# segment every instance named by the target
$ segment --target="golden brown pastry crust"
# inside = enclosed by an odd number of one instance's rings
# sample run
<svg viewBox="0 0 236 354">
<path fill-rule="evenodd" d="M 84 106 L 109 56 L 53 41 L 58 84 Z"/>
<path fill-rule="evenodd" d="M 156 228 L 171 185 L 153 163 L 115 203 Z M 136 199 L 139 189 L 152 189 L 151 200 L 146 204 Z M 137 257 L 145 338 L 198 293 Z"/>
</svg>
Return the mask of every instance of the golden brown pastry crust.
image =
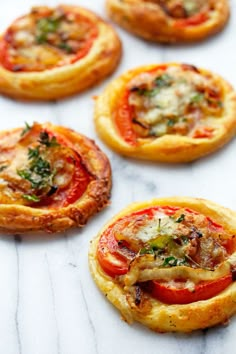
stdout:
<svg viewBox="0 0 236 354">
<path fill-rule="evenodd" d="M 43 123 L 41 129 L 47 129 L 67 139 L 73 144 L 73 149 L 78 152 L 88 172 L 93 176 L 82 196 L 74 202 L 65 207 L 45 208 L 12 204 L 0 204 L 0 230 L 4 232 L 26 232 L 31 231 L 60 232 L 73 227 L 83 227 L 89 218 L 107 205 L 109 201 L 111 186 L 111 171 L 109 161 L 106 156 L 95 144 L 92 140 L 70 129 L 60 126 L 56 126 L 49 123 Z M 2 131 L 0 134 L 0 150 L 3 149 L 11 135 L 18 131 L 22 132 L 22 127 L 8 131 Z"/>
<path fill-rule="evenodd" d="M 132 145 L 126 142 L 119 133 L 113 119 L 113 113 L 118 101 L 131 79 L 140 73 L 150 71 L 159 65 L 148 65 L 128 71 L 110 83 L 96 101 L 94 118 L 96 129 L 100 137 L 104 140 L 106 144 L 119 153 L 131 157 L 156 161 L 177 163 L 193 161 L 218 149 L 228 142 L 235 135 L 236 127 L 236 94 L 230 84 L 221 77 L 204 69 L 197 69 L 203 74 L 213 78 L 219 85 L 222 89 L 223 93 L 224 115 L 216 119 L 214 125 L 217 129 L 212 138 L 204 138 L 198 139 L 186 136 L 172 135 L 168 134 L 154 139 L 138 139 L 137 145 Z M 171 66 L 178 66 L 182 64 L 170 63 L 164 65 Z"/>
<path fill-rule="evenodd" d="M 148 40 L 165 43 L 186 42 L 193 42 L 202 40 L 218 32 L 223 29 L 227 22 L 230 14 L 228 0 L 215 0 L 215 9 L 208 20 L 198 25 L 182 27 L 175 26 L 175 20 L 167 15 L 157 4 L 140 0 L 107 0 L 106 3 L 109 16 L 121 26 L 132 33 L 133 33 Z"/>
<path fill-rule="evenodd" d="M 137 308 L 131 306 L 127 300 L 126 294 L 122 287 L 111 277 L 104 272 L 99 263 L 96 256 L 97 245 L 101 235 L 107 227 L 120 218 L 133 212 L 149 207 L 160 205 L 176 206 L 189 208 L 207 216 L 234 234 L 236 231 L 236 213 L 212 202 L 203 199 L 199 199 L 183 197 L 171 197 L 167 198 L 154 199 L 148 202 L 136 203 L 130 205 L 122 211 L 106 224 L 95 239 L 91 243 L 89 254 L 89 263 L 91 274 L 97 285 L 111 303 L 121 312 L 123 319 L 130 324 L 134 321 L 140 322 L 151 329 L 158 332 L 189 332 L 198 329 L 202 329 L 226 322 L 236 311 L 236 283 L 233 283 L 220 293 L 208 300 L 200 301 L 183 305 L 168 305 L 150 297 L 152 307 L 149 312 L 143 313 L 137 310 Z"/>
<path fill-rule="evenodd" d="M 52 69 L 39 72 L 11 72 L 0 65 L 0 93 L 17 99 L 38 100 L 50 100 L 62 98 L 82 91 L 96 84 L 114 71 L 119 62 L 121 55 L 121 43 L 117 35 L 111 26 L 89 10 L 79 7 L 74 6 L 62 5 L 63 9 L 82 14 L 83 15 L 97 24 L 99 33 L 92 46 L 88 54 L 77 62 Z"/>
</svg>

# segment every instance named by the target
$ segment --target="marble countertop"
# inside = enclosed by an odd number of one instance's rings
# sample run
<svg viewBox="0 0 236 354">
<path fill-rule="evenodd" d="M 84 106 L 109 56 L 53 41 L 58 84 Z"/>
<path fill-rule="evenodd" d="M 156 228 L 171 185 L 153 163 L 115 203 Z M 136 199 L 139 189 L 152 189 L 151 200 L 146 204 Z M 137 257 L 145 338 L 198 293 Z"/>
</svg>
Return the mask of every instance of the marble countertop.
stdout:
<svg viewBox="0 0 236 354">
<path fill-rule="evenodd" d="M 19 102 L 0 96 L 1 129 L 22 126 L 25 121 L 31 123 L 36 120 L 41 122 L 48 121 L 70 127 L 94 139 L 110 158 L 113 172 L 113 187 L 111 205 L 92 219 L 84 229 L 67 232 L 59 236 L 37 238 L 16 236 L 0 237 L 0 354 L 7 354 L 173 354 L 217 354 L 234 352 L 236 317 L 231 320 L 229 325 L 185 335 L 153 333 L 140 325 L 129 326 L 121 320 L 119 314 L 100 292 L 95 285 L 89 273 L 87 257 L 89 242 L 108 219 L 128 204 L 134 201 L 146 200 L 156 197 L 175 195 L 186 195 L 207 198 L 228 207 L 236 209 L 236 188 L 234 170 L 236 151 L 236 139 L 217 153 L 193 163 L 175 166 L 137 161 L 119 156 L 108 149 L 96 135 L 93 124 L 93 96 L 98 94 L 112 77 L 100 85 L 85 93 L 66 100 L 40 104 Z M 232 16 L 227 28 L 219 35 L 203 43 L 195 45 L 170 47 L 147 43 L 117 28 L 123 42 L 124 52 L 123 60 L 113 77 L 132 67 L 143 64 L 165 61 L 180 61 L 205 67 L 222 75 L 236 87 L 236 39 L 235 35 L 236 21 L 236 0 L 231 0 Z M 29 7 L 36 4 L 36 0 L 6 0 L 1 5 L 0 31 L 4 29 L 14 18 L 27 11 Z M 72 3 L 86 6 L 105 17 L 104 0 L 64 0 L 64 3 Z M 44 0 L 37 4 L 57 5 L 57 0 Z"/>
</svg>

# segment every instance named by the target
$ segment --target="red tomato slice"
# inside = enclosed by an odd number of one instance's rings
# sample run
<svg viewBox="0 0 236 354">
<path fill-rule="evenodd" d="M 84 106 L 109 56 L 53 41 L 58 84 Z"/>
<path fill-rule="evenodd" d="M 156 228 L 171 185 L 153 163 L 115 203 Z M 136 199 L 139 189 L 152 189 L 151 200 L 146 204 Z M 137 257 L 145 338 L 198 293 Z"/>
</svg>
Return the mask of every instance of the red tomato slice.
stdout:
<svg viewBox="0 0 236 354">
<path fill-rule="evenodd" d="M 113 232 L 114 223 L 112 224 L 102 235 L 98 243 L 97 254 L 98 260 L 101 266 L 105 272 L 109 275 L 113 277 L 117 275 L 123 275 L 127 273 L 128 269 L 128 260 L 124 257 L 117 253 L 118 247 L 118 243 Z M 154 213 L 159 210 L 167 215 L 173 215 L 180 207 L 161 206 L 157 206 L 159 207 L 154 207 L 143 209 L 139 211 L 132 213 L 131 216 L 136 216 L 145 214 L 152 218 Z"/>
<path fill-rule="evenodd" d="M 199 25 L 203 23 L 209 19 L 209 17 L 207 13 L 206 12 L 202 12 L 195 15 L 185 19 L 179 19 L 175 21 L 175 27 L 181 27 L 194 26 Z"/>
<path fill-rule="evenodd" d="M 73 144 L 68 140 L 64 137 L 56 133 L 52 132 L 48 130 L 45 130 L 48 134 L 50 138 L 55 137 L 57 141 L 60 145 L 68 147 L 72 150 L 72 156 L 67 159 L 68 164 L 74 164 L 75 168 L 73 177 L 71 182 L 69 186 L 64 190 L 59 191 L 57 195 L 59 200 L 55 201 L 49 198 L 46 199 L 43 204 L 47 204 L 51 207 L 65 207 L 73 203 L 77 200 L 83 195 L 86 190 L 88 185 L 91 180 L 91 176 L 85 167 L 82 163 L 81 159 L 77 152 L 73 148 Z M 42 204 L 37 204 L 41 206 Z"/>
<path fill-rule="evenodd" d="M 68 161 L 68 163 L 74 163 L 75 165 L 75 170 L 72 182 L 70 187 L 67 191 L 64 199 L 63 206 L 64 207 L 75 202 L 77 200 L 83 195 L 91 179 L 91 178 L 88 172 L 85 168 L 81 163 L 79 156 L 75 159 L 71 158 Z"/>
<path fill-rule="evenodd" d="M 198 128 L 194 131 L 193 138 L 212 138 L 213 136 L 214 129 L 211 127 L 200 127 Z"/>
<path fill-rule="evenodd" d="M 153 281 L 149 283 L 147 288 L 144 288 L 151 293 L 151 295 L 160 301 L 169 304 L 186 304 L 202 300 L 206 300 L 215 296 L 228 287 L 232 282 L 232 275 L 230 274 L 221 278 L 211 281 L 199 283 L 195 288 L 194 293 L 185 288 L 179 288 L 169 287 L 163 282 Z"/>
<path fill-rule="evenodd" d="M 100 239 L 98 244 L 97 253 L 97 257 L 100 264 L 104 271 L 109 275 L 113 277 L 117 275 L 123 275 L 127 273 L 128 269 L 128 264 L 127 260 L 123 258 L 118 254 L 116 252 L 118 248 L 118 243 L 114 236 L 112 229 L 113 229 L 113 225 L 111 225 L 103 234 Z"/>
<path fill-rule="evenodd" d="M 120 100 L 119 104 L 115 109 L 115 117 L 114 115 L 115 123 L 116 125 L 120 134 L 127 143 L 131 145 L 136 145 L 137 137 L 138 137 L 136 133 L 134 131 L 132 127 L 132 122 L 133 110 L 131 106 L 129 105 L 128 100 L 130 92 L 128 89 L 124 94 L 123 98 Z"/>
</svg>

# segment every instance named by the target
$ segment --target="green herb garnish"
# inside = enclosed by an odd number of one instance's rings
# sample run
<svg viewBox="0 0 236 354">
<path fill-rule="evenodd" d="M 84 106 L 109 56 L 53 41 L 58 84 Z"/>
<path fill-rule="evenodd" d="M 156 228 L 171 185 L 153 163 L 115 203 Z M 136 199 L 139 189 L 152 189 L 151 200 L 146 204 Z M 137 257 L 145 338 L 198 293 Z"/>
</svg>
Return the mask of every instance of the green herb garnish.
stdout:
<svg viewBox="0 0 236 354">
<path fill-rule="evenodd" d="M 68 44 L 65 42 L 61 42 L 60 44 L 59 42 L 58 48 L 59 48 L 67 52 L 68 53 L 72 53 L 73 51 L 72 47 Z"/>
<path fill-rule="evenodd" d="M 184 257 L 184 259 L 179 259 L 173 256 L 170 256 L 165 258 L 163 264 L 161 265 L 165 267 L 167 266 L 171 266 L 171 267 L 183 265 L 187 263 L 187 261 Z"/>
<path fill-rule="evenodd" d="M 171 127 L 175 125 L 175 120 L 173 119 L 168 119 L 167 124 L 167 126 Z"/>
<path fill-rule="evenodd" d="M 29 159 L 36 158 L 38 157 L 40 153 L 39 151 L 39 147 L 37 147 L 34 149 L 29 148 L 28 151 L 28 157 Z"/>
<path fill-rule="evenodd" d="M 153 88 L 155 89 L 147 90 L 142 94 L 145 96 L 150 97 L 154 97 L 159 93 L 160 89 L 158 88 Z"/>
<path fill-rule="evenodd" d="M 24 170 L 18 170 L 17 173 L 20 177 L 30 182 L 31 183 L 31 187 L 34 189 L 40 190 L 49 185 L 54 175 L 51 169 L 51 167 L 48 161 L 44 159 L 40 156 L 36 156 L 38 157 L 34 157 L 30 158 L 31 161 L 29 165 L 29 168 Z"/>
<path fill-rule="evenodd" d="M 160 76 L 155 79 L 154 82 L 155 86 L 157 86 L 159 88 L 167 87 L 171 85 L 172 83 L 172 79 L 168 74 L 164 74 Z"/>
<path fill-rule="evenodd" d="M 52 186 L 52 180 L 55 174 L 55 170 L 53 172 L 50 164 L 43 156 L 43 151 L 40 146 L 36 146 L 38 147 L 28 149 L 28 156 L 29 164 L 28 168 L 17 171 L 17 174 L 22 178 L 30 182 L 33 189 L 40 190 Z M 43 131 L 40 135 L 39 141 L 42 146 L 45 146 L 44 149 L 51 147 L 57 146 L 59 145 L 55 137 L 50 138 L 47 132 Z"/>
<path fill-rule="evenodd" d="M 198 103 L 202 102 L 204 98 L 204 94 L 200 93 L 197 93 L 193 95 L 190 100 L 192 104 L 193 103 Z"/>
<path fill-rule="evenodd" d="M 41 133 L 40 131 L 39 143 L 46 146 L 47 147 L 52 147 L 59 146 L 59 142 L 58 144 L 56 137 L 54 136 L 50 139 L 49 135 L 46 131 L 42 131 Z"/>
<path fill-rule="evenodd" d="M 24 194 L 23 193 L 22 198 L 23 198 L 31 202 L 39 202 L 40 200 L 40 198 L 33 194 L 32 195 Z"/>
<path fill-rule="evenodd" d="M 189 243 L 189 238 L 186 236 L 181 236 L 182 243 L 185 245 Z"/>
<path fill-rule="evenodd" d="M 59 27 L 60 23 L 60 21 L 61 20 L 52 18 L 48 17 L 50 18 L 44 18 L 40 19 L 37 23 L 37 27 L 38 33 L 36 37 L 36 41 L 38 44 L 42 44 L 47 42 L 48 38 L 48 34 L 53 33 L 55 33 Z"/>
<path fill-rule="evenodd" d="M 22 136 L 23 136 L 33 127 L 31 126 L 26 122 L 25 123 L 25 128 L 22 130 L 21 135 Z"/>
<path fill-rule="evenodd" d="M 155 254 L 154 249 L 150 247 L 151 248 L 145 247 L 141 249 L 140 249 L 139 253 L 140 255 L 151 254 Z"/>
<path fill-rule="evenodd" d="M 0 167 L 0 172 L 1 172 L 7 168 L 9 166 L 6 165 L 4 165 Z"/>
<path fill-rule="evenodd" d="M 184 214 L 180 214 L 182 215 L 176 220 L 176 223 L 180 223 L 181 222 L 185 219 L 185 215 Z"/>
</svg>

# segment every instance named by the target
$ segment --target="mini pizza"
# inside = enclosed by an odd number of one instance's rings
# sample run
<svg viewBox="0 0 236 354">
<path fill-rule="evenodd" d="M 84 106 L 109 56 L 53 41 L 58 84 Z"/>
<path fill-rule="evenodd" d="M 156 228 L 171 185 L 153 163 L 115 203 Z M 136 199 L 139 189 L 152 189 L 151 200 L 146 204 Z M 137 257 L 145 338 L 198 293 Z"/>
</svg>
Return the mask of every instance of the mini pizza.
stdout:
<svg viewBox="0 0 236 354">
<path fill-rule="evenodd" d="M 133 33 L 148 40 L 165 43 L 186 42 L 193 42 L 202 40 L 218 32 L 223 29 L 227 22 L 229 17 L 229 5 L 228 0 L 107 0 L 107 8 L 109 16 L 116 22 L 124 28 Z"/>
<path fill-rule="evenodd" d="M 0 37 L 0 92 L 13 98 L 39 100 L 49 100 L 61 98 L 84 90 L 98 82 L 114 71 L 119 61 L 121 54 L 121 44 L 119 39 L 112 27 L 90 11 L 80 7 L 63 5 L 53 8 L 42 6 L 32 8 L 31 12 L 15 20 Z"/>
<path fill-rule="evenodd" d="M 34 123 L 33 125 L 2 132 L 0 134 L 0 230 L 8 232 L 20 232 L 35 231 L 56 232 L 63 231 L 69 228 L 84 226 L 90 217 L 108 204 L 111 186 L 111 173 L 108 159 L 91 140 L 67 128 L 53 125 L 49 123 L 42 124 Z"/>
<path fill-rule="evenodd" d="M 112 219 L 92 242 L 89 255 L 90 270 L 97 285 L 111 303 L 121 312 L 123 319 L 130 324 L 134 321 L 140 322 L 154 331 L 163 332 L 188 332 L 224 323 L 236 312 L 236 285 L 235 281 L 236 253 L 236 213 L 206 200 L 201 199 L 174 197 L 153 200 L 149 202 L 138 203 L 132 204 Z"/>
<path fill-rule="evenodd" d="M 109 84 L 97 100 L 95 108 L 95 122 L 97 130 L 102 139 L 112 148 L 123 155 L 156 161 L 169 162 L 184 162 L 191 161 L 217 150 L 234 136 L 236 128 L 236 94 L 228 83 L 220 77 L 206 70 L 197 68 L 191 65 L 168 63 L 169 64 L 148 65 L 127 72 Z"/>
</svg>

